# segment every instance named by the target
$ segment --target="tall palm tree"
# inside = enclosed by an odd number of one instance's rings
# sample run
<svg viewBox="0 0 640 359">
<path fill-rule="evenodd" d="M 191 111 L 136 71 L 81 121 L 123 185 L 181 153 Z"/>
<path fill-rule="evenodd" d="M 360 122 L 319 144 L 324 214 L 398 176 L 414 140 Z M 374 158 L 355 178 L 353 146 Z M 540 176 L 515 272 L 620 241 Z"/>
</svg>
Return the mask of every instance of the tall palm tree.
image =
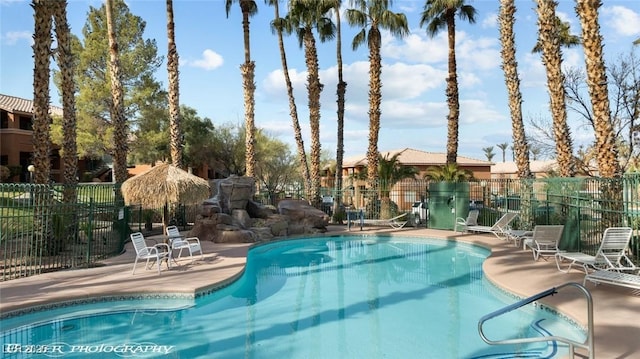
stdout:
<svg viewBox="0 0 640 359">
<path fill-rule="evenodd" d="M 598 9 L 602 4 L 601 0 L 576 0 L 576 11 L 581 21 L 583 46 L 585 55 L 588 90 L 590 95 L 594 118 L 597 159 L 600 176 L 607 178 L 617 177 L 621 175 L 619 164 L 614 132 L 610 116 L 606 70 L 603 55 L 603 48 L 598 17 Z"/>
<path fill-rule="evenodd" d="M 34 175 L 34 183 L 44 184 L 48 183 L 50 176 L 50 167 L 49 154 L 51 146 L 51 142 L 49 128 L 51 122 L 50 111 L 50 94 L 49 90 L 50 80 L 50 66 L 52 39 L 51 35 L 52 27 L 52 8 L 47 0 L 33 0 L 32 5 L 34 12 L 34 75 L 33 126 L 33 139 L 37 146 L 34 146 L 33 163 L 35 168 Z"/>
<path fill-rule="evenodd" d="M 504 142 L 506 143 L 501 143 L 496 145 L 502 152 L 502 161 L 505 162 L 506 162 L 506 151 L 509 147 L 509 143 Z M 515 148 L 514 149 L 515 151 Z"/>
<path fill-rule="evenodd" d="M 179 58 L 175 41 L 175 29 L 172 0 L 166 0 L 167 22 L 168 53 L 167 58 L 167 65 L 169 85 L 168 92 L 169 113 L 170 121 L 170 150 L 172 163 L 179 168 L 183 168 L 183 149 L 179 99 Z"/>
<path fill-rule="evenodd" d="M 316 29 L 321 43 L 335 37 L 335 25 L 326 14 L 333 8 L 333 2 L 326 0 L 290 0 L 289 5 L 289 12 L 286 17 L 286 32 L 290 34 L 295 32 L 299 41 L 299 45 L 304 48 L 306 65 L 308 73 L 307 82 L 311 144 L 310 151 L 311 169 L 310 173 L 311 185 L 311 195 L 309 199 L 313 205 L 320 205 L 320 158 L 321 154 L 320 131 L 320 97 L 323 86 L 320 82 L 318 58 L 315 36 L 312 30 Z"/>
<path fill-rule="evenodd" d="M 525 133 L 522 112 L 522 98 L 520 88 L 520 82 L 517 68 L 514 26 L 516 9 L 514 0 L 501 0 L 500 5 L 499 24 L 500 30 L 502 66 L 504 72 L 509 101 L 510 114 L 512 119 L 512 134 L 514 141 L 515 160 L 519 178 L 529 178 L 532 176 L 530 166 L 528 145 Z M 505 152 L 509 143 L 504 143 L 498 146 L 502 149 L 503 157 L 503 162 L 505 162 Z"/>
<path fill-rule="evenodd" d="M 382 91 L 381 75 L 382 71 L 381 46 L 381 29 L 388 30 L 393 36 L 404 37 L 409 33 L 407 17 L 403 14 L 393 12 L 389 9 L 392 4 L 392 0 L 351 0 L 350 5 L 355 8 L 348 9 L 346 13 L 348 22 L 352 26 L 360 27 L 361 31 L 353 39 L 352 46 L 354 50 L 366 43 L 369 49 L 369 77 L 369 134 L 367 156 L 367 184 L 369 188 L 375 188 L 378 177 L 378 141 L 380 126 Z"/>
<path fill-rule="evenodd" d="M 265 0 L 274 7 L 274 19 L 271 24 L 272 31 L 277 33 L 284 78 L 286 85 L 289 104 L 290 114 L 292 121 L 298 156 L 300 163 L 300 168 L 304 183 L 305 194 L 306 198 L 311 198 L 311 183 L 308 163 L 301 130 L 298 117 L 297 108 L 294 95 L 292 83 L 289 74 L 283 38 L 283 34 L 285 23 L 285 19 L 281 18 L 279 12 L 279 0 Z"/>
<path fill-rule="evenodd" d="M 255 62 L 251 61 L 250 50 L 250 34 L 249 17 L 257 14 L 257 3 L 253 0 L 237 0 L 242 12 L 242 20 L 244 44 L 245 62 L 240 66 L 243 82 L 245 117 L 245 126 L 246 130 L 245 137 L 246 176 L 253 177 L 255 174 L 256 158 L 255 151 L 255 123 L 254 119 L 255 115 Z M 236 0 L 226 0 L 225 3 L 227 16 L 228 16 L 232 5 Z"/>
<path fill-rule="evenodd" d="M 341 194 L 343 180 L 342 171 L 344 153 L 344 125 L 345 97 L 347 84 L 343 78 L 342 44 L 341 41 L 341 18 L 340 14 L 341 0 L 334 0 L 334 11 L 336 18 L 336 40 L 337 68 L 338 72 L 337 95 L 337 138 L 336 161 L 335 186 L 336 193 Z M 333 213 L 338 213 L 342 202 L 342 195 L 334 196 L 336 199 L 334 203 Z"/>
<path fill-rule="evenodd" d="M 557 5 L 556 0 L 537 0 L 539 35 L 538 43 L 542 51 L 542 59 L 546 69 L 551 111 L 553 120 L 553 127 L 556 146 L 556 155 L 561 177 L 574 177 L 576 172 L 573 154 L 573 147 L 570 130 L 567 121 L 567 116 L 564 84 L 565 80 L 562 70 L 561 34 L 555 10 Z"/>
<path fill-rule="evenodd" d="M 489 146 L 482 149 L 487 159 L 487 161 L 492 161 L 492 160 L 495 155 L 495 154 L 493 151 L 494 147 L 493 146 Z"/>
<path fill-rule="evenodd" d="M 76 198 L 75 185 L 78 181 L 77 173 L 78 169 L 77 144 L 76 140 L 77 126 L 75 102 L 75 87 L 74 76 L 75 65 L 71 49 L 71 37 L 70 28 L 67 19 L 67 0 L 52 2 L 52 10 L 55 23 L 55 28 L 57 43 L 56 57 L 61 76 L 61 80 L 63 111 L 63 135 L 62 148 L 63 176 L 63 183 L 67 184 L 64 189 L 63 198 L 65 203 L 76 203 Z"/>
<path fill-rule="evenodd" d="M 424 6 L 424 10 L 421 17 L 420 26 L 427 24 L 427 33 L 433 37 L 440 31 L 445 28 L 447 29 L 449 50 L 447 86 L 446 93 L 449 108 L 448 123 L 447 150 L 447 154 L 446 163 L 453 163 L 457 162 L 458 138 L 459 104 L 459 96 L 457 78 L 457 69 L 455 53 L 455 19 L 456 15 L 461 19 L 473 24 L 475 21 L 476 10 L 473 6 L 466 4 L 466 0 L 427 0 Z"/>
<path fill-rule="evenodd" d="M 111 87 L 112 100 L 110 112 L 114 129 L 114 167 L 115 183 L 123 183 L 128 177 L 127 163 L 128 143 L 128 134 L 124 106 L 124 99 L 123 86 L 121 80 L 118 46 L 117 42 L 115 24 L 113 18 L 113 12 L 114 0 L 107 0 L 105 5 L 109 46 L 109 60 L 108 64 Z"/>
<path fill-rule="evenodd" d="M 50 79 L 50 66 L 52 39 L 51 33 L 52 29 L 52 8 L 47 0 L 33 0 L 31 5 L 34 10 L 34 67 L 33 86 L 34 90 L 33 109 L 33 138 L 34 142 L 33 163 L 35 169 L 34 182 L 40 184 L 48 183 L 50 175 L 50 164 L 49 155 L 51 144 L 49 128 L 51 121 L 50 112 L 50 95 L 49 91 Z M 52 254 L 56 252 L 56 247 L 51 234 L 50 216 L 46 215 L 47 205 L 51 200 L 50 192 L 42 186 L 37 186 L 30 191 L 34 205 L 34 239 L 32 247 L 36 253 L 43 253 Z"/>
</svg>

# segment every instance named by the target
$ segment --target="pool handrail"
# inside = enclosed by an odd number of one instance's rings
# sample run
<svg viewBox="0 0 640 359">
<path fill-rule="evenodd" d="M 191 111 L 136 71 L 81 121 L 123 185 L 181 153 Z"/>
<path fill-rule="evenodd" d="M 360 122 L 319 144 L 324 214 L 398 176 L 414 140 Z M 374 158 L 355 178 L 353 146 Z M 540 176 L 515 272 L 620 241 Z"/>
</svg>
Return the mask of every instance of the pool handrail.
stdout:
<svg viewBox="0 0 640 359">
<path fill-rule="evenodd" d="M 519 344 L 526 343 L 541 342 L 556 341 L 568 344 L 571 358 L 575 357 L 575 347 L 579 347 L 588 351 L 588 359 L 595 359 L 594 349 L 593 316 L 593 302 L 591 294 L 583 285 L 573 282 L 569 282 L 559 286 L 551 288 L 524 299 L 481 317 L 478 323 L 478 330 L 481 337 L 487 344 L 494 345 Z M 498 340 L 491 340 L 486 337 L 483 330 L 483 324 L 487 321 L 498 316 L 502 315 L 543 298 L 557 293 L 557 290 L 569 286 L 576 287 L 582 291 L 587 301 L 587 338 L 586 343 L 580 343 L 570 339 L 558 336 L 551 336 Z"/>
</svg>

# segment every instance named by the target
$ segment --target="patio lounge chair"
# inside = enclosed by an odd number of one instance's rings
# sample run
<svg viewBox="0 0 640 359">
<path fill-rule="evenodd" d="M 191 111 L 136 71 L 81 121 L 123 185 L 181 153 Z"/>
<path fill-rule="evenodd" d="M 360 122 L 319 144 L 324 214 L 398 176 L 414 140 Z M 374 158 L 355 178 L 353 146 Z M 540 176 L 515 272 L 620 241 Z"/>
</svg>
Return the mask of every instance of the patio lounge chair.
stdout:
<svg viewBox="0 0 640 359">
<path fill-rule="evenodd" d="M 483 226 L 479 225 L 473 226 L 467 226 L 466 230 L 469 232 L 492 233 L 501 240 L 507 237 L 507 232 L 509 228 L 510 223 L 519 215 L 513 212 L 507 212 L 501 217 L 491 226 Z"/>
<path fill-rule="evenodd" d="M 555 257 L 556 263 L 559 271 L 568 272 L 574 264 L 581 265 L 587 274 L 590 268 L 595 270 L 602 269 L 618 271 L 632 271 L 638 269 L 627 256 L 626 253 L 633 230 L 629 227 L 610 227 L 604 231 L 601 244 L 599 248 L 594 256 L 578 252 L 556 252 Z M 562 261 L 569 261 L 568 269 L 564 270 L 561 267 Z"/>
<path fill-rule="evenodd" d="M 610 270 L 597 270 L 586 275 L 583 282 L 584 286 L 588 280 L 596 284 L 604 283 L 614 285 L 622 286 L 631 288 L 636 289 L 640 289 L 640 275 L 628 273 L 624 273 L 616 271 Z"/>
<path fill-rule="evenodd" d="M 405 213 L 389 219 L 362 219 L 362 224 L 366 225 L 379 226 L 389 226 L 395 229 L 399 229 L 404 227 L 408 221 L 401 221 L 400 219 L 406 216 L 408 214 Z"/>
<path fill-rule="evenodd" d="M 470 210 L 466 219 L 461 217 L 457 217 L 454 229 L 457 232 L 466 232 L 468 226 L 478 226 L 477 220 L 479 215 L 479 211 L 477 210 Z"/>
<path fill-rule="evenodd" d="M 558 245 L 563 233 L 564 225 L 538 225 L 534 227 L 533 234 L 531 237 L 524 237 L 523 244 L 523 249 L 530 248 L 532 252 L 534 260 L 537 261 L 541 257 L 546 260 L 545 255 L 550 256 L 555 256 L 556 253 L 559 252 Z"/>
<path fill-rule="evenodd" d="M 145 269 L 150 269 L 149 262 L 152 258 L 156 264 L 157 262 L 158 270 L 158 274 L 161 274 L 160 268 L 162 261 L 166 261 L 168 269 L 170 266 L 170 258 L 171 254 L 169 246 L 163 243 L 157 244 L 151 247 L 147 245 L 143 234 L 139 232 L 129 234 L 136 253 L 136 256 L 133 268 L 132 275 L 135 273 L 136 266 L 139 259 L 146 260 L 146 264 Z M 152 262 L 150 266 L 154 266 Z"/>
<path fill-rule="evenodd" d="M 180 234 L 179 229 L 175 226 L 168 226 L 166 229 L 171 248 L 173 250 L 179 250 L 177 258 L 181 258 L 182 251 L 186 249 L 188 251 L 193 263 L 193 254 L 200 253 L 200 258 L 203 259 L 203 255 L 202 248 L 198 237 L 186 237 Z"/>
</svg>

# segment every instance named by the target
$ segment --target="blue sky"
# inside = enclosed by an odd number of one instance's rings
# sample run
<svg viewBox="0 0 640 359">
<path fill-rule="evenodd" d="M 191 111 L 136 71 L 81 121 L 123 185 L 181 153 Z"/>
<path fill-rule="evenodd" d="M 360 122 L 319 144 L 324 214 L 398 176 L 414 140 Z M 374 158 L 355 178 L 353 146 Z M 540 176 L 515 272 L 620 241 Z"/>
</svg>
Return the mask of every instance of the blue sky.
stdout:
<svg viewBox="0 0 640 359">
<path fill-rule="evenodd" d="M 395 0 L 393 10 L 407 14 L 411 33 L 402 40 L 383 33 L 383 99 L 379 150 L 384 151 L 409 147 L 430 152 L 445 152 L 447 107 L 445 93 L 447 65 L 446 32 L 431 39 L 418 24 L 425 0 Z M 180 103 L 196 109 L 200 116 L 210 118 L 215 124 L 244 122 L 243 96 L 239 66 L 244 60 L 240 9 L 236 3 L 227 19 L 223 0 L 174 0 L 176 39 L 180 61 Z M 457 53 L 460 99 L 459 155 L 485 160 L 482 147 L 494 146 L 495 161 L 501 158 L 497 143 L 511 142 L 511 126 L 500 56 L 499 30 L 496 22 L 499 0 L 476 0 L 468 2 L 478 10 L 476 24 L 457 22 Z M 290 150 L 295 151 L 292 127 L 276 36 L 271 33 L 269 25 L 274 10 L 258 0 L 259 12 L 251 21 L 251 55 L 256 64 L 256 126 L 292 145 Z M 32 51 L 33 13 L 29 0 L 0 0 L 0 94 L 32 98 L 33 55 Z M 356 31 L 343 22 L 343 43 L 344 79 L 348 83 L 345 122 L 345 157 L 366 154 L 368 136 L 368 51 L 364 46 L 353 52 L 350 44 Z M 545 72 L 539 55 L 531 53 L 537 37 L 535 2 L 528 0 L 516 1 L 516 42 L 525 122 L 532 117 L 549 117 Z M 604 0 L 600 13 L 600 22 L 605 44 L 605 61 L 611 61 L 634 50 L 631 42 L 640 37 L 640 2 L 636 0 Z M 336 147 L 336 43 L 317 44 L 323 85 L 321 131 L 322 150 L 334 156 Z M 294 86 L 299 116 L 307 149 L 309 132 L 306 90 L 306 70 L 302 51 L 294 37 L 285 38 L 288 64 Z M 161 56 L 167 52 L 165 2 L 158 0 L 127 0 L 130 11 L 148 22 L 144 37 L 155 39 Z M 102 1 L 68 0 L 68 17 L 73 33 L 80 35 L 90 6 L 99 7 Z M 579 34 L 580 25 L 574 10 L 575 1 L 559 0 L 558 15 L 565 21 L 569 21 L 574 34 Z M 569 113 L 574 144 L 589 144 L 593 139 L 592 131 L 581 126 L 574 114 Z M 563 51 L 565 66 L 585 67 L 582 47 L 577 47 Z M 167 87 L 166 61 L 157 73 L 157 78 Z M 51 93 L 53 104 L 60 104 L 56 90 Z M 286 13 L 286 6 L 281 2 L 281 14 Z"/>
</svg>

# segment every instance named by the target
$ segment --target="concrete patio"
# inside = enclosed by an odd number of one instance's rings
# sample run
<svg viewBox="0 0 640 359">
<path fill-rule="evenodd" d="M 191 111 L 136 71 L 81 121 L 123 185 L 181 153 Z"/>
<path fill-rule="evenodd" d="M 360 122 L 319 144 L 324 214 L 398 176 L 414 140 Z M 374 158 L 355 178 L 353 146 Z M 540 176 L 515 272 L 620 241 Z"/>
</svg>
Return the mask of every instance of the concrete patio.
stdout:
<svg viewBox="0 0 640 359">
<path fill-rule="evenodd" d="M 144 264 L 139 264 L 135 275 L 130 274 L 135 256 L 128 242 L 125 253 L 102 262 L 103 266 L 92 268 L 49 273 L 0 283 L 0 317 L 17 310 L 66 301 L 106 296 L 157 293 L 164 290 L 168 293 L 185 293 L 192 294 L 216 289 L 238 278 L 243 271 L 249 244 L 218 244 L 207 242 L 202 244 L 205 258 L 192 263 L 184 259 L 167 271 L 165 266 L 160 276 L 156 270 L 144 270 Z M 409 227 L 400 229 L 368 228 L 361 232 L 359 228 L 351 229 L 351 234 L 366 234 L 383 233 L 391 235 L 424 237 L 457 240 L 478 244 L 491 249 L 492 254 L 485 262 L 483 268 L 487 278 L 502 288 L 519 296 L 526 297 L 568 282 L 582 283 L 584 274 L 577 271 L 565 274 L 558 271 L 553 260 L 534 262 L 530 252 L 525 252 L 510 242 L 502 241 L 491 235 L 460 234 L 456 232 Z M 629 289 L 607 285 L 596 286 L 587 283 L 594 300 L 595 346 L 596 358 L 640 358 L 640 292 Z M 560 311 L 583 326 L 587 324 L 587 311 L 583 293 L 568 286 L 554 296 L 543 299 L 542 303 Z M 346 226 L 330 226 L 328 235 L 347 233 Z"/>
</svg>

